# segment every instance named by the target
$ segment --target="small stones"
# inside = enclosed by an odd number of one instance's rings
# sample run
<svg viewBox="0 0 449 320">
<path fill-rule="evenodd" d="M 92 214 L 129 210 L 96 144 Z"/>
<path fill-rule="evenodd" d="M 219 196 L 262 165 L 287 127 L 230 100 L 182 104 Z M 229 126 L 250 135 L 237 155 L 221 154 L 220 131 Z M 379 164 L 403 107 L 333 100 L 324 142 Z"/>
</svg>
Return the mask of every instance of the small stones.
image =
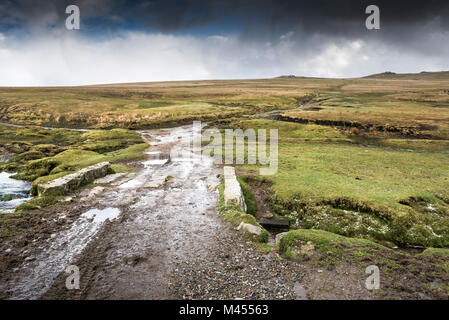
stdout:
<svg viewBox="0 0 449 320">
<path fill-rule="evenodd" d="M 184 299 L 214 299 L 222 300 L 239 298 L 244 300 L 273 299 L 295 299 L 294 283 L 298 280 L 300 267 L 296 264 L 292 265 L 288 260 L 278 260 L 279 256 L 274 252 L 262 255 L 260 251 L 254 249 L 251 243 L 246 243 L 244 234 L 224 230 L 216 240 L 213 248 L 208 256 L 200 256 L 188 264 L 180 262 L 175 265 L 170 281 L 171 285 L 169 289 L 177 297 Z"/>
<path fill-rule="evenodd" d="M 265 219 L 272 219 L 274 217 L 273 213 L 269 212 L 264 212 L 266 213 L 263 213 L 261 217 Z"/>
<path fill-rule="evenodd" d="M 425 300 L 431 300 L 431 298 L 423 293 L 419 292 L 418 295 L 420 298 L 420 299 Z"/>
<path fill-rule="evenodd" d="M 160 175 L 156 174 L 152 176 L 151 179 L 146 182 L 145 183 L 143 187 L 145 188 L 154 189 L 162 187 L 168 180 L 167 181 L 168 176 L 166 175 Z"/>
<path fill-rule="evenodd" d="M 429 283 L 428 286 L 431 288 L 438 288 L 442 285 L 439 283 L 434 281 L 434 282 Z"/>
<path fill-rule="evenodd" d="M 310 241 L 308 241 L 308 242 L 300 247 L 300 253 L 305 256 L 311 256 L 313 253 L 315 249 L 314 244 Z"/>
</svg>

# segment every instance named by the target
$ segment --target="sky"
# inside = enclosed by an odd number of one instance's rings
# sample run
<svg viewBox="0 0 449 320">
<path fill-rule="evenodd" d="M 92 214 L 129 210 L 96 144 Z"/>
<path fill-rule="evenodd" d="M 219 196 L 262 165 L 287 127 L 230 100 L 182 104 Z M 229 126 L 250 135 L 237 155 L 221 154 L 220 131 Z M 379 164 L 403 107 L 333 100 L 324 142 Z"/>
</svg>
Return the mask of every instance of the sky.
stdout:
<svg viewBox="0 0 449 320">
<path fill-rule="evenodd" d="M 93 84 L 185 80 L 269 78 L 284 75 L 349 78 L 390 71 L 400 73 L 449 70 L 449 0 L 408 1 L 398 0 L 313 0 L 145 0 L 141 1 L 119 0 L 0 0 L 0 86 L 65 86 Z M 65 22 L 68 16 L 65 12 L 68 5 L 77 5 L 80 10 L 80 30 L 67 30 Z M 369 5 L 377 5 L 380 10 L 380 30 L 368 30 L 364 24 L 369 15 L 365 11 Z"/>
</svg>

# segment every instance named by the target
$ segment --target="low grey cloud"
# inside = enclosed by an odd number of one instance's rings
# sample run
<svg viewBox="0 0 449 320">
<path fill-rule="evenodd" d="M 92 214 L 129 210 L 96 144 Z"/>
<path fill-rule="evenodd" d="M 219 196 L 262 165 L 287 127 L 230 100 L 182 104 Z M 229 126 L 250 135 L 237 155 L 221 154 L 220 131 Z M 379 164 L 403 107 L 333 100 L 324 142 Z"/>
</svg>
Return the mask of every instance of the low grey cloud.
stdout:
<svg viewBox="0 0 449 320">
<path fill-rule="evenodd" d="M 446 57 L 425 55 L 419 52 L 405 52 L 375 41 L 366 42 L 362 39 L 341 41 L 319 36 L 308 40 L 309 47 L 296 40 L 293 33 L 286 34 L 277 41 L 272 43 L 246 42 L 235 36 L 214 36 L 199 38 L 188 36 L 138 32 L 127 32 L 105 40 L 94 42 L 74 34 L 51 34 L 24 42 L 12 37 L 1 35 L 0 40 L 0 86 L 26 86 L 75 85 L 106 83 L 113 83 L 174 80 L 256 78 L 273 77 L 284 74 L 291 74 L 321 77 L 355 77 L 387 70 L 402 72 L 417 72 L 423 70 L 434 70 L 449 69 Z M 445 44 L 447 53 L 449 48 Z"/>
</svg>

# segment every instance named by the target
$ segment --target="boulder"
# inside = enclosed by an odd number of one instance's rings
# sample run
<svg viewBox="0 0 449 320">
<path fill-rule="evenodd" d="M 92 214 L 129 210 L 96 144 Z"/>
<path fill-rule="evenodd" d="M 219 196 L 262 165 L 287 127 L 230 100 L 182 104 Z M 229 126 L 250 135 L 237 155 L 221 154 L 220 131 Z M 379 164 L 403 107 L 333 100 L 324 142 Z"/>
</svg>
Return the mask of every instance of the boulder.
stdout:
<svg viewBox="0 0 449 320">
<path fill-rule="evenodd" d="M 233 204 L 238 205 L 246 213 L 247 209 L 243 193 L 240 184 L 237 179 L 235 173 L 235 167 L 224 166 L 224 185 L 225 183 L 224 195 L 225 205 Z"/>
<path fill-rule="evenodd" d="M 258 236 L 261 235 L 262 231 L 261 227 L 255 226 L 254 225 L 242 222 L 241 223 L 237 229 L 238 231 L 242 231 L 250 233 Z"/>
<path fill-rule="evenodd" d="M 73 201 L 73 197 L 70 197 L 68 196 L 66 197 L 59 201 L 61 201 L 67 203 L 69 203 Z"/>
<path fill-rule="evenodd" d="M 77 172 L 54 180 L 46 184 L 39 184 L 37 188 L 39 195 L 43 195 L 52 192 L 57 193 L 62 195 L 66 194 L 75 189 L 96 179 L 103 177 L 107 175 L 110 164 L 109 162 L 103 162 L 80 170 Z"/>
<path fill-rule="evenodd" d="M 217 186 L 212 185 L 208 185 L 208 191 L 211 192 L 215 192 L 217 188 Z"/>
</svg>

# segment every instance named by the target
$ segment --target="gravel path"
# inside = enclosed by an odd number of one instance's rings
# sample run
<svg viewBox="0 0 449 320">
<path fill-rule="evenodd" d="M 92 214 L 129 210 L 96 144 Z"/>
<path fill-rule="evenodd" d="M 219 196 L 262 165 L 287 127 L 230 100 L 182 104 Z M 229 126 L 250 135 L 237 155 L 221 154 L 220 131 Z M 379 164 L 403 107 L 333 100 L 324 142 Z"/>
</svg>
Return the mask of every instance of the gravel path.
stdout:
<svg viewBox="0 0 449 320">
<path fill-rule="evenodd" d="M 177 263 L 171 278 L 170 292 L 178 299 L 260 299 L 305 299 L 305 293 L 300 284 L 303 272 L 302 267 L 298 264 L 281 258 L 275 253 L 266 253 L 246 240 L 246 236 L 224 227 L 220 235 L 212 239 L 213 249 L 208 256 L 196 258 L 188 263 Z"/>
</svg>

